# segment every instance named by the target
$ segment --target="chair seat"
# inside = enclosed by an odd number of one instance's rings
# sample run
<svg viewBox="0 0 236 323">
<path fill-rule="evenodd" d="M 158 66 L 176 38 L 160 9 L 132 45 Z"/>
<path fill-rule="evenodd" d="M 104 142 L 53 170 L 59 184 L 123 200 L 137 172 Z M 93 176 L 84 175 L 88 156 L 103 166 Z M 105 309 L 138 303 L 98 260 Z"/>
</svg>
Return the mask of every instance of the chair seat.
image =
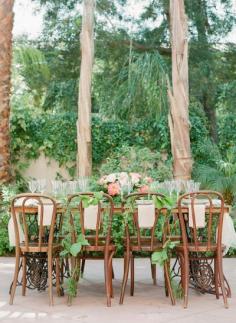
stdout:
<svg viewBox="0 0 236 323">
<path fill-rule="evenodd" d="M 215 244 L 211 244 L 210 247 L 205 243 L 199 243 L 199 244 L 196 249 L 196 245 L 193 243 L 189 243 L 187 248 L 189 252 L 206 252 L 210 251 L 211 252 L 216 252 L 217 248 L 217 245 Z M 176 251 L 183 252 L 184 248 L 184 245 L 182 244 L 178 244 L 176 247 Z M 226 248 L 225 247 L 223 244 L 221 249 L 222 251 Z"/>
<path fill-rule="evenodd" d="M 41 252 L 48 252 L 49 249 L 48 244 L 49 243 L 42 243 L 41 247 L 40 249 L 37 242 L 35 243 L 29 243 L 28 248 L 25 243 L 21 243 L 20 246 L 21 253 L 22 252 Z M 53 244 L 52 247 L 53 252 L 60 251 L 62 248 L 63 247 L 59 244 Z"/>
<path fill-rule="evenodd" d="M 138 241 L 137 236 L 131 236 L 130 239 L 130 250 L 133 251 L 137 251 L 135 252 L 142 251 L 151 252 L 159 250 L 163 249 L 162 248 L 162 244 L 156 237 L 155 239 L 154 237 L 152 249 L 151 246 L 151 237 L 147 236 L 141 236 L 140 239 L 141 248 L 138 244 Z M 125 244 L 126 246 L 126 241 Z"/>
</svg>

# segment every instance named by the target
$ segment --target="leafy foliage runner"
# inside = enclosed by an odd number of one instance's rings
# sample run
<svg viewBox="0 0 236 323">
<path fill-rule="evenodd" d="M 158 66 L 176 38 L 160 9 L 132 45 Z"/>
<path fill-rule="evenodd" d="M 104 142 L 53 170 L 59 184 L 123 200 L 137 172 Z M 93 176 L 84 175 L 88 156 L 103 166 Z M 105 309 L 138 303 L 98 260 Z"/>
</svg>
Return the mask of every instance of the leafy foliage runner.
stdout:
<svg viewBox="0 0 236 323">
<path fill-rule="evenodd" d="M 78 204 L 81 202 L 84 208 L 88 207 L 92 205 L 96 205 L 103 200 L 103 192 L 95 192 L 93 196 L 84 196 L 82 195 L 78 196 L 77 200 L 65 205 L 66 210 L 64 220 L 62 231 L 62 238 L 63 236 L 62 245 L 63 249 L 60 254 L 61 257 L 69 259 L 71 263 L 71 271 L 70 276 L 67 280 L 66 285 L 66 291 L 68 295 L 68 305 L 71 305 L 73 299 L 77 294 L 77 287 L 80 276 L 80 260 L 79 255 L 82 250 L 83 246 L 88 246 L 89 244 L 87 240 L 81 232 L 81 227 L 74 224 L 73 227 L 71 221 L 72 209 L 74 213 L 77 208 L 78 210 Z M 76 231 L 77 238 L 76 242 L 73 242 L 73 233 L 75 229 Z"/>
</svg>

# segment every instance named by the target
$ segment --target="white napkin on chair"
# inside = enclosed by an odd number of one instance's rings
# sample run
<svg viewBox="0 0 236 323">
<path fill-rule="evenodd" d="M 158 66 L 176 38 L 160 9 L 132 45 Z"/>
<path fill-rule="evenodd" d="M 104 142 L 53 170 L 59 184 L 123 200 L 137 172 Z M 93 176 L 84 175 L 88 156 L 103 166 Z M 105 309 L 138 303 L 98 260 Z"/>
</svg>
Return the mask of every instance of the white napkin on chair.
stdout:
<svg viewBox="0 0 236 323">
<path fill-rule="evenodd" d="M 13 217 L 11 216 L 8 223 L 8 231 L 9 243 L 12 247 L 16 246 L 15 234 Z M 24 240 L 24 234 L 19 218 L 19 214 L 20 213 L 16 212 L 16 217 L 18 225 L 19 237 L 20 242 L 21 244 Z M 28 199 L 25 204 L 26 206 L 33 205 L 35 206 L 36 205 L 36 201 L 33 199 Z M 15 202 L 15 206 L 22 206 L 24 199 L 23 197 L 18 199 Z"/>
<path fill-rule="evenodd" d="M 53 205 L 51 204 L 44 204 L 43 221 L 43 225 L 46 226 L 51 225 L 52 216 L 53 214 Z M 10 246 L 15 246 L 16 244 L 15 237 L 14 224 L 12 216 L 11 217 L 8 223 L 8 232 L 9 242 Z M 18 224 L 19 236 L 20 242 L 21 244 L 24 240 L 24 233 L 21 224 L 19 220 L 19 214 L 20 213 L 16 212 L 16 216 Z M 32 199 L 28 199 L 25 204 L 25 206 L 37 206 L 38 204 L 36 200 Z M 22 205 L 24 198 L 20 198 L 15 202 L 15 206 L 22 206 Z M 39 204 L 38 209 L 38 226 L 40 223 L 40 215 L 41 207 Z"/>
<path fill-rule="evenodd" d="M 155 219 L 155 205 L 153 204 L 149 204 L 145 205 L 138 205 L 138 219 L 139 227 L 142 228 L 149 228 L 153 227 Z"/>
<path fill-rule="evenodd" d="M 8 231 L 9 243 L 12 247 L 16 246 L 15 232 L 14 227 L 14 223 L 12 215 L 8 223 Z M 19 221 L 19 215 L 20 214 L 16 213 L 17 222 L 18 226 L 19 236 L 20 243 L 22 243 L 24 240 L 24 234 L 23 230 Z"/>
<path fill-rule="evenodd" d="M 222 238 L 222 244 L 225 246 L 224 255 L 227 253 L 230 247 L 236 248 L 236 232 L 235 232 L 233 220 L 229 214 L 230 213 L 225 213 L 223 219 Z"/>
<path fill-rule="evenodd" d="M 194 208 L 195 221 L 196 223 L 196 228 L 204 228 L 206 224 L 205 219 L 205 211 L 206 205 L 204 204 L 196 204 L 193 206 Z M 189 227 L 194 227 L 193 220 L 192 211 L 192 207 L 190 204 L 189 207 Z"/>
<path fill-rule="evenodd" d="M 43 226 L 47 226 L 51 225 L 52 218 L 53 214 L 53 204 L 43 204 Z M 40 225 L 40 219 L 41 209 L 41 205 L 39 205 L 38 208 L 38 225 Z"/>
<path fill-rule="evenodd" d="M 87 229 L 92 230 L 96 230 L 96 227 L 98 215 L 98 205 L 91 205 L 85 208 L 84 209 L 84 228 Z"/>
</svg>

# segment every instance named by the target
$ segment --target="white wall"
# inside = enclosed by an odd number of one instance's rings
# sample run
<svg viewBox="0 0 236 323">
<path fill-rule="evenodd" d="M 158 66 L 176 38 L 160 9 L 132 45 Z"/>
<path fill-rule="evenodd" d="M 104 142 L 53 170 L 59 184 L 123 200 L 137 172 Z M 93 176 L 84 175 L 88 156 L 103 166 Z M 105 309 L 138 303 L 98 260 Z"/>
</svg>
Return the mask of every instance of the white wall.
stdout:
<svg viewBox="0 0 236 323">
<path fill-rule="evenodd" d="M 69 180 L 70 176 L 66 168 L 67 167 L 60 167 L 58 162 L 52 159 L 50 159 L 46 157 L 42 154 L 37 160 L 31 161 L 30 165 L 26 170 L 22 172 L 22 175 L 27 178 L 31 177 L 32 178 L 39 179 L 43 179 L 54 180 L 56 177 L 58 172 L 64 179 Z"/>
</svg>

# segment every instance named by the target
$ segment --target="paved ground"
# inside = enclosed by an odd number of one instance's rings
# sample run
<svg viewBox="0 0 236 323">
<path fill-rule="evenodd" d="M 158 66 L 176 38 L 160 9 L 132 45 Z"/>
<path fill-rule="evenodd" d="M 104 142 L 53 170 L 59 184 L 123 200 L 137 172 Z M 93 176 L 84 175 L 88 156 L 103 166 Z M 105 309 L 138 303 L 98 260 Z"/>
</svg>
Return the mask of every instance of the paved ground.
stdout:
<svg viewBox="0 0 236 323">
<path fill-rule="evenodd" d="M 190 291 L 189 308 L 184 310 L 182 306 L 182 301 L 178 301 L 176 306 L 172 306 L 169 299 L 164 296 L 163 281 L 161 269 L 158 270 L 159 286 L 153 286 L 150 277 L 150 266 L 148 260 L 140 259 L 136 259 L 136 278 L 135 293 L 134 297 L 130 297 L 127 289 L 124 305 L 120 306 L 118 303 L 123 267 L 123 263 L 121 259 L 115 259 L 114 263 L 115 279 L 114 283 L 115 293 L 111 308 L 107 308 L 104 290 L 103 279 L 103 264 L 99 261 L 87 261 L 85 272 L 85 277 L 80 284 L 80 291 L 78 296 L 74 301 L 71 307 L 66 306 L 66 297 L 59 298 L 55 295 L 55 306 L 50 308 L 48 304 L 47 292 L 27 291 L 26 297 L 21 296 L 21 289 L 18 287 L 13 307 L 8 304 L 9 297 L 8 292 L 10 283 L 12 279 L 14 267 L 14 258 L 0 258 L 0 321 L 7 322 L 35 322 L 35 321 L 56 323 L 69 322 L 94 323 L 116 323 L 120 322 L 151 323 L 169 323 L 173 322 L 178 323 L 202 323 L 200 322 L 215 323 L 236 323 L 236 290 L 236 259 L 225 259 L 224 262 L 225 273 L 231 285 L 233 297 L 229 300 L 230 308 L 224 310 L 222 299 L 218 300 L 212 295 L 202 295 L 192 290 Z"/>
</svg>

